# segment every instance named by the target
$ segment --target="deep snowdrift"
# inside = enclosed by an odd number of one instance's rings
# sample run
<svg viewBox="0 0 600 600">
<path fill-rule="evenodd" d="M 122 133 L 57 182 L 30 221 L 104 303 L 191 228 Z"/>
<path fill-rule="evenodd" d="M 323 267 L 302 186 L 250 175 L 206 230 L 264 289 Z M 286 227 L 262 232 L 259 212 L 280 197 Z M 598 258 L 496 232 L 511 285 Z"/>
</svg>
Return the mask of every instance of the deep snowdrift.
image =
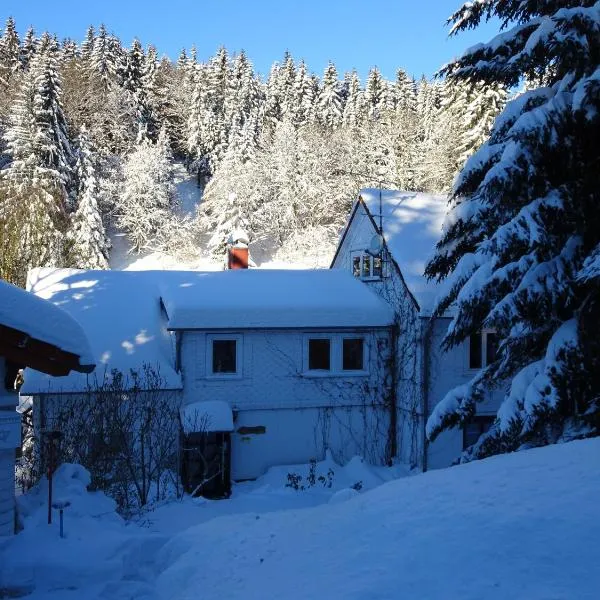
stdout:
<svg viewBox="0 0 600 600">
<path fill-rule="evenodd" d="M 45 483 L 19 502 L 26 530 L 0 543 L 0 588 L 15 592 L 33 591 L 32 600 L 119 599 L 173 600 L 196 599 L 388 599 L 578 599 L 597 598 L 600 587 L 597 552 L 600 535 L 600 438 L 523 452 L 380 484 L 403 473 L 373 469 L 356 459 L 343 468 L 324 462 L 317 465 L 318 474 L 334 468 L 337 474 L 331 489 L 320 486 L 297 492 L 285 487 L 289 468 L 274 469 L 257 482 L 236 486 L 232 500 L 171 502 L 146 515 L 139 524 L 123 522 L 114 512 L 114 504 L 101 494 L 84 492 L 89 478 L 80 467 L 64 466 L 56 476 L 55 494 L 72 502 L 66 513 L 66 539 L 59 539 L 56 521 L 50 528 L 45 523 Z M 306 479 L 308 466 L 292 468 Z M 350 488 L 359 481 L 364 484 L 360 490 Z"/>
<path fill-rule="evenodd" d="M 220 518 L 188 530 L 174 537 L 159 554 L 158 596 L 165 599 L 218 598 L 288 598 L 362 599 L 367 598 L 445 598 L 476 599 L 597 598 L 600 587 L 600 572 L 597 567 L 597 541 L 600 537 L 600 440 L 596 439 L 522 452 L 392 482 L 340 504 L 261 515 L 252 514 Z"/>
</svg>

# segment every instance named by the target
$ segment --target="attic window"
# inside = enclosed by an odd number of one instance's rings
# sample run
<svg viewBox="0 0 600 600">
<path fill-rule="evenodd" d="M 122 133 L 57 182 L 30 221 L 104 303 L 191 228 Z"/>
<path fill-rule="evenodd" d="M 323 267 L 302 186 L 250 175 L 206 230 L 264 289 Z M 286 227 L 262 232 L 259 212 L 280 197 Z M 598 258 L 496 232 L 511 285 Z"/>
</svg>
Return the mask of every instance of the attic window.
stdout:
<svg viewBox="0 0 600 600">
<path fill-rule="evenodd" d="M 364 252 L 362 253 L 357 253 L 352 256 L 352 272 L 353 276 L 364 280 L 379 279 L 383 276 L 383 263 L 381 255 L 373 256 Z"/>
</svg>

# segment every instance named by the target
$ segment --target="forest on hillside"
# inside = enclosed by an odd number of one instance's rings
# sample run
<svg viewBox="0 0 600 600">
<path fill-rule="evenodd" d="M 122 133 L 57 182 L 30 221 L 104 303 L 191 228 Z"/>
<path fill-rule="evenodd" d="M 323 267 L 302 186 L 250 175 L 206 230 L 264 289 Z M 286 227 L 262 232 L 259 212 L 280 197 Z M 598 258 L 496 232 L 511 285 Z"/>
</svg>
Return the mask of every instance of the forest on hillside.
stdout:
<svg viewBox="0 0 600 600">
<path fill-rule="evenodd" d="M 331 62 L 319 78 L 305 63 L 286 53 L 265 78 L 258 75 L 246 53 L 231 54 L 223 47 L 205 62 L 199 61 L 194 49 L 183 51 L 176 62 L 160 55 L 153 44 L 144 48 L 137 38 L 128 49 L 103 25 L 89 28 L 82 43 L 31 30 L 20 36 L 14 21 L 9 19 L 0 39 L 0 241 L 4 250 L 0 263 L 0 277 L 22 285 L 28 269 L 35 266 L 70 266 L 84 268 L 108 268 L 110 253 L 109 231 L 124 231 L 134 252 L 156 250 L 187 257 L 209 252 L 218 257 L 228 234 L 237 226 L 247 229 L 255 246 L 282 260 L 295 260 L 318 247 L 325 255 L 333 246 L 359 188 L 366 185 L 446 193 L 463 162 L 486 140 L 494 119 L 506 103 L 507 91 L 502 84 L 472 83 L 441 79 L 416 81 L 400 68 L 394 81 L 386 80 L 374 66 L 363 84 L 356 72 L 340 74 Z M 172 170 L 175 161 L 183 162 L 205 187 L 202 202 L 195 214 L 184 216 L 178 210 Z"/>
</svg>

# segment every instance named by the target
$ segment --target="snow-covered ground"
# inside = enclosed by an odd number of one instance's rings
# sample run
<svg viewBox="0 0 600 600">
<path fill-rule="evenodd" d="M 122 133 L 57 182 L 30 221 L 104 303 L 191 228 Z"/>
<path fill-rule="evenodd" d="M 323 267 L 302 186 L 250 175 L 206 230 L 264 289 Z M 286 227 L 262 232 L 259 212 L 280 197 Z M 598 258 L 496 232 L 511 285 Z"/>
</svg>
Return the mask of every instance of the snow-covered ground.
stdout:
<svg viewBox="0 0 600 600">
<path fill-rule="evenodd" d="M 0 588 L 31 590 L 31 599 L 110 598 L 170 599 L 301 598 L 356 599 L 372 598 L 551 599 L 597 599 L 600 582 L 596 550 L 600 532 L 600 438 L 532 450 L 379 484 L 402 473 L 384 469 L 375 470 L 356 460 L 342 469 L 331 463 L 319 463 L 317 472 L 326 478 L 329 468 L 336 471 L 331 489 L 319 482 L 308 490 L 298 491 L 285 487 L 288 471 L 302 475 L 301 485 L 307 481 L 308 467 L 275 468 L 257 482 L 236 486 L 231 500 L 213 502 L 189 499 L 167 503 L 146 514 L 137 523 L 126 523 L 114 514 L 110 501 L 97 494 L 82 494 L 85 475 L 73 468 L 60 475 L 59 491 L 73 500 L 66 514 L 66 539 L 59 539 L 56 526 L 44 525 L 44 487 L 26 501 L 26 530 L 3 544 L 0 557 Z"/>
</svg>

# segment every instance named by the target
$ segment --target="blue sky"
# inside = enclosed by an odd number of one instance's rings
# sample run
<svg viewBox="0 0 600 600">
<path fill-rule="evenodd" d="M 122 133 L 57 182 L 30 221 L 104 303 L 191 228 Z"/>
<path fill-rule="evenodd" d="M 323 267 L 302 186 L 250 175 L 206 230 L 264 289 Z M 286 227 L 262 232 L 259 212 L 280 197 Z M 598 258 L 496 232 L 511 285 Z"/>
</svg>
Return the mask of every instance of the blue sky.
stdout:
<svg viewBox="0 0 600 600">
<path fill-rule="evenodd" d="M 340 72 L 356 68 L 363 78 L 370 66 L 377 65 L 386 77 L 393 77 L 396 67 L 401 66 L 417 77 L 424 73 L 429 76 L 443 64 L 472 44 L 491 38 L 496 31 L 497 25 L 487 24 L 474 31 L 448 39 L 445 19 L 460 6 L 461 0 L 280 0 L 160 0 L 54 0 L 1 0 L 0 17 L 4 21 L 10 14 L 16 19 L 18 31 L 22 34 L 30 24 L 39 32 L 45 30 L 78 40 L 82 39 L 89 24 L 99 25 L 102 21 L 128 45 L 136 35 L 145 44 L 154 42 L 160 53 L 176 58 L 181 48 L 196 45 L 201 61 L 213 54 L 221 44 L 233 51 L 245 50 L 259 72 L 266 74 L 272 62 L 281 58 L 286 49 L 296 58 L 304 58 L 312 71 L 321 73 L 329 60 L 334 60 Z"/>
</svg>

